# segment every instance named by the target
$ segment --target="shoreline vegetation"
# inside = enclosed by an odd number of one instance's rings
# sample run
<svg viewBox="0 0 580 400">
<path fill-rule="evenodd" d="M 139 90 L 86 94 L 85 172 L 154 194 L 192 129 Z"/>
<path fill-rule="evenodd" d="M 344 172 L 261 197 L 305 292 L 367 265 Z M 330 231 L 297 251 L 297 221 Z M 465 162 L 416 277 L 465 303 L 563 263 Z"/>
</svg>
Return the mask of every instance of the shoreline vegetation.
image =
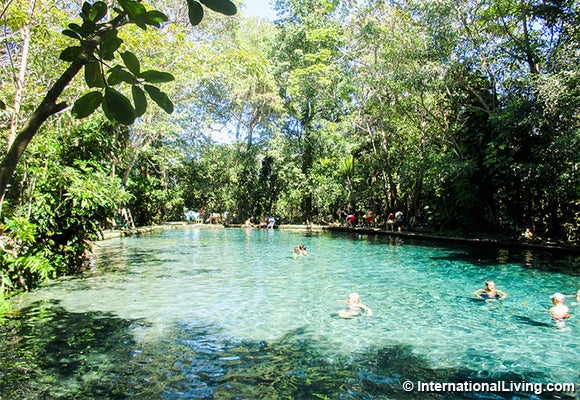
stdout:
<svg viewBox="0 0 580 400">
<path fill-rule="evenodd" d="M 484 234 L 476 234 L 470 237 L 424 231 L 389 231 L 382 228 L 356 227 L 350 227 L 338 225 L 300 224 L 282 224 L 276 226 L 276 229 L 289 230 L 303 230 L 352 233 L 368 235 L 388 236 L 396 238 L 430 241 L 434 242 L 468 244 L 477 246 L 517 248 L 544 251 L 554 251 L 580 254 L 580 245 L 534 239 L 523 239 L 499 237 L 489 237 Z M 190 223 L 178 221 L 179 222 L 168 222 L 163 224 L 119 230 L 103 230 L 101 240 L 105 240 L 120 237 L 141 234 L 170 229 L 185 229 L 190 228 L 211 229 L 244 228 L 243 224 L 224 224 Z"/>
</svg>

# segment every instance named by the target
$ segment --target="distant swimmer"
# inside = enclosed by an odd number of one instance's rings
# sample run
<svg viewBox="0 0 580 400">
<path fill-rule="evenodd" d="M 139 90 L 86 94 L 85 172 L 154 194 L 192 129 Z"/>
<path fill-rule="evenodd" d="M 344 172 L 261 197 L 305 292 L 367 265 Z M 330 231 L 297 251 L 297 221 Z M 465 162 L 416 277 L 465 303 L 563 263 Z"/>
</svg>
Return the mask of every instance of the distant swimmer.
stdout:
<svg viewBox="0 0 580 400">
<path fill-rule="evenodd" d="M 580 305 L 580 288 L 577 293 L 574 295 L 567 295 L 564 297 L 569 298 L 574 298 L 576 302 L 576 305 Z"/>
<path fill-rule="evenodd" d="M 360 297 L 358 293 L 351 293 L 346 301 L 347 305 L 346 304 L 346 309 L 338 311 L 338 315 L 342 318 L 352 318 L 360 315 L 365 311 L 367 315 L 371 316 L 373 315 L 372 310 L 368 307 L 361 303 Z M 338 301 L 344 301 L 343 299 Z"/>
<path fill-rule="evenodd" d="M 485 282 L 486 287 L 481 289 L 476 290 L 473 294 L 477 297 L 481 299 L 488 300 L 502 300 L 508 297 L 506 293 L 497 289 L 496 289 L 494 281 L 489 280 Z"/>
<path fill-rule="evenodd" d="M 307 256 L 308 254 L 306 246 L 302 245 L 296 245 L 293 250 L 293 257 L 303 256 Z"/>
</svg>

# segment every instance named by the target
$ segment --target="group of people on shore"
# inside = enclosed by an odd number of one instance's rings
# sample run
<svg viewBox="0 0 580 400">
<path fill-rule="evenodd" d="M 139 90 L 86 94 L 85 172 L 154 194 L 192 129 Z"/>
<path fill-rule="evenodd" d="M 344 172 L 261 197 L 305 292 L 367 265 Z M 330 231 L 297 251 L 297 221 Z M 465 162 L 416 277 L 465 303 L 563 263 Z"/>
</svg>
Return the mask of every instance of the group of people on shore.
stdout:
<svg viewBox="0 0 580 400">
<path fill-rule="evenodd" d="M 564 304 L 566 298 L 575 298 L 578 305 L 580 305 L 580 289 L 576 294 L 567 296 L 558 292 L 550 296 L 553 306 L 548 310 L 551 316 L 554 321 L 562 321 L 570 317 L 570 309 Z M 338 311 L 338 316 L 342 318 L 352 318 L 361 315 L 365 313 L 370 316 L 373 315 L 372 310 L 368 307 L 362 304 L 359 293 L 354 292 L 348 295 L 347 300 L 338 300 L 338 301 L 347 303 L 345 309 Z M 485 282 L 485 288 L 478 289 L 473 293 L 477 298 L 487 300 L 502 300 L 508 298 L 508 294 L 496 288 L 494 281 L 489 280 Z"/>
<path fill-rule="evenodd" d="M 345 226 L 353 228 L 359 226 L 369 227 L 370 228 L 382 226 L 380 215 L 375 215 L 372 210 L 368 210 L 361 217 L 357 217 L 356 214 L 351 213 L 347 213 L 345 221 Z M 398 231 L 400 232 L 404 230 L 404 223 L 403 212 L 400 210 L 394 213 L 390 211 L 384 223 L 384 228 L 388 231 Z"/>
<path fill-rule="evenodd" d="M 256 228 L 263 229 L 274 229 L 276 223 L 276 219 L 273 215 L 268 217 L 264 216 L 259 219 L 260 220 L 257 225 L 256 225 L 252 223 L 250 218 L 249 218 L 244 222 L 243 227 L 246 228 L 252 229 L 258 227 Z"/>
<path fill-rule="evenodd" d="M 228 212 L 218 213 L 214 212 L 208 213 L 201 209 L 197 211 L 191 210 L 187 211 L 184 215 L 187 223 L 206 224 L 223 224 L 227 222 Z"/>
</svg>

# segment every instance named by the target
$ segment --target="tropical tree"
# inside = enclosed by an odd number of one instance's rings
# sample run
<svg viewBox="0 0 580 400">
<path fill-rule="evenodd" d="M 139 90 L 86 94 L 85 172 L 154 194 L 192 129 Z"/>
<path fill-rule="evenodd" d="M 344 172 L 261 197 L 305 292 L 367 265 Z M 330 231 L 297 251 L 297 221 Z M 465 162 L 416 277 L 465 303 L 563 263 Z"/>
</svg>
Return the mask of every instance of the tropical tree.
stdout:
<svg viewBox="0 0 580 400">
<path fill-rule="evenodd" d="M 315 215 L 313 193 L 315 181 L 310 179 L 312 168 L 320 154 L 321 146 L 319 131 L 326 122 L 338 121 L 348 110 L 348 86 L 343 85 L 344 65 L 341 64 L 342 30 L 341 24 L 331 18 L 332 12 L 336 10 L 336 3 L 323 1 L 281 0 L 276 3 L 278 12 L 281 17 L 275 57 L 279 68 L 276 73 L 285 104 L 286 116 L 283 129 L 299 149 L 301 160 L 301 171 L 307 181 L 304 188 L 301 208 L 304 220 L 310 220 Z"/>
<path fill-rule="evenodd" d="M 130 50 L 120 51 L 123 41 L 119 34 L 119 29 L 129 24 L 134 24 L 145 31 L 148 26 L 158 28 L 169 19 L 166 15 L 156 10 L 148 10 L 141 2 L 133 0 L 117 0 L 119 7 L 110 8 L 105 2 L 99 1 L 92 4 L 85 1 L 80 10 L 81 24 L 71 23 L 62 33 L 79 43 L 77 45 L 69 46 L 60 53 L 60 60 L 71 63 L 51 87 L 37 108 L 33 111 L 8 149 L 0 164 L 0 196 L 3 196 L 22 155 L 40 128 L 49 117 L 62 111 L 68 107 L 67 101 L 59 101 L 64 90 L 79 72 L 83 69 L 87 86 L 93 90 L 76 100 L 71 111 L 78 118 L 89 116 L 101 105 L 107 118 L 121 124 L 130 125 L 147 110 L 147 101 L 145 93 L 166 112 L 171 113 L 173 109 L 173 104 L 165 93 L 154 85 L 173 80 L 172 74 L 151 70 L 142 70 L 138 59 Z M 227 15 L 236 14 L 236 6 L 228 0 L 201 0 L 206 6 Z M 187 0 L 190 22 L 194 25 L 200 24 L 204 14 L 202 5 L 194 0 Z M 123 83 L 130 86 L 133 104 L 125 95 L 114 87 Z M 122 60 L 122 64 L 113 64 L 117 56 Z M 108 19 L 109 14 L 116 14 Z"/>
</svg>

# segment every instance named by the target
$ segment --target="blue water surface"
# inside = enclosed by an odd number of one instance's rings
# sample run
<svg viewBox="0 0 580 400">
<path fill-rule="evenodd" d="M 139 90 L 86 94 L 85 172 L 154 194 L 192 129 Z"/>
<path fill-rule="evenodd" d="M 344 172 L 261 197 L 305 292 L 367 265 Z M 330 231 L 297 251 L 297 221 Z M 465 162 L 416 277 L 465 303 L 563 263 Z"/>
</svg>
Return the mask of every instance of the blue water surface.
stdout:
<svg viewBox="0 0 580 400">
<path fill-rule="evenodd" d="M 34 341 L 34 324 L 56 325 L 66 340 L 43 339 L 42 350 L 51 356 L 52 364 L 35 360 L 40 365 L 51 365 L 52 370 L 72 369 L 51 380 L 51 397 L 67 396 L 70 391 L 89 397 L 113 398 L 111 386 L 86 383 L 99 380 L 100 373 L 131 387 L 120 398 L 137 396 L 158 385 L 161 398 L 215 398 L 281 398 L 407 398 L 416 398 L 417 393 L 405 393 L 400 386 L 404 380 L 446 379 L 491 382 L 498 380 L 547 383 L 577 382 L 580 365 L 580 309 L 574 299 L 567 300 L 572 316 L 563 325 L 552 322 L 547 311 L 554 291 L 574 295 L 579 288 L 578 257 L 521 251 L 435 244 L 361 234 L 331 234 L 301 230 L 190 229 L 170 230 L 134 237 L 112 239 L 98 243 L 94 268 L 82 278 L 58 280 L 17 299 L 28 340 Z M 345 320 L 336 316 L 350 292 L 357 292 L 374 315 Z M 78 338 L 62 324 L 72 326 L 82 316 L 92 318 L 75 331 L 89 330 L 94 338 L 100 336 L 94 327 L 101 320 L 113 325 L 102 329 L 104 345 Z M 472 293 L 490 279 L 510 296 L 504 301 L 488 302 L 475 299 Z M 117 360 L 113 354 L 130 354 L 128 371 L 110 372 Z M 297 243 L 306 245 L 310 256 L 292 258 L 292 250 Z M 499 393 L 500 398 L 543 398 L 531 393 Z M 63 356 L 55 347 L 77 346 L 84 350 Z M 497 398 L 498 394 L 457 394 L 456 398 Z M 153 365 L 165 378 L 147 370 L 147 379 L 138 376 Z M 107 330 L 124 333 L 111 344 Z M 8 377 L 18 373 L 13 364 L 1 373 Z M 7 328 L 0 340 L 12 340 Z M 38 345 L 29 345 L 30 353 L 38 352 Z"/>
</svg>

